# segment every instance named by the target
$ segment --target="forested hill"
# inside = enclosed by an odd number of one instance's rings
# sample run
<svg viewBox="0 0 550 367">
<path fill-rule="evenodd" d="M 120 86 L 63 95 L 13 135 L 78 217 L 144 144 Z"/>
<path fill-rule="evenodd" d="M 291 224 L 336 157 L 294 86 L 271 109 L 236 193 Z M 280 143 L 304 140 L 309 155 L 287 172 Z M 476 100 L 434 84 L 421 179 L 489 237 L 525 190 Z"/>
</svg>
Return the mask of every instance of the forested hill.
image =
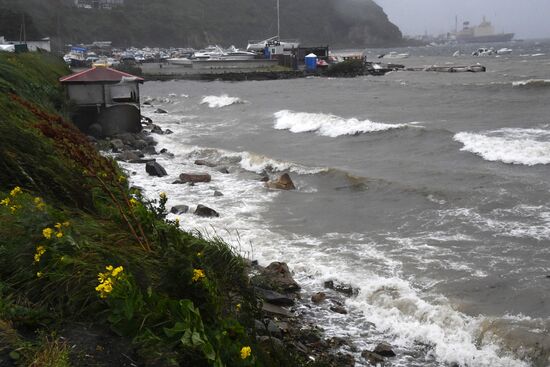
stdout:
<svg viewBox="0 0 550 367">
<path fill-rule="evenodd" d="M 45 37 L 60 38 L 65 43 L 91 42 L 101 40 L 109 40 L 119 46 L 158 46 L 199 47 L 209 44 L 215 44 L 245 46 L 248 40 L 271 37 L 277 33 L 276 0 L 126 0 L 124 7 L 112 10 L 78 9 L 73 6 L 74 0 L 0 0 L 0 36 L 4 35 L 9 39 L 19 39 L 21 25 L 24 13 L 27 33 L 27 38 L 40 36 Z M 372 0 L 280 0 L 281 38 L 298 38 L 304 43 L 314 43 L 329 44 L 333 47 L 387 46 L 399 44 L 402 39 L 401 31 L 389 21 L 382 8 Z"/>
</svg>

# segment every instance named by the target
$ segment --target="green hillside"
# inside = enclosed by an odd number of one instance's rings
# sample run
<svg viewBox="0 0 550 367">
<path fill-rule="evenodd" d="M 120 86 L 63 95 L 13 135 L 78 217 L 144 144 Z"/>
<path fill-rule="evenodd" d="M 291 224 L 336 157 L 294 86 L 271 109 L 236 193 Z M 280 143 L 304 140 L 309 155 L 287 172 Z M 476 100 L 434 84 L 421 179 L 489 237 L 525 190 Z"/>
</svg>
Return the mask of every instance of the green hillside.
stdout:
<svg viewBox="0 0 550 367">
<path fill-rule="evenodd" d="M 26 14 L 27 34 L 55 37 L 60 37 L 64 43 L 89 42 L 100 40 L 110 40 L 120 46 L 154 46 L 199 47 L 215 43 L 226 45 L 234 44 L 242 47 L 251 39 L 263 39 L 277 34 L 276 0 L 127 0 L 123 8 L 108 10 L 78 9 L 73 7 L 72 0 L 0 0 L 0 34 L 19 39 L 22 14 Z M 398 28 L 390 22 L 383 10 L 372 0 L 281 0 L 281 38 L 298 38 L 305 43 L 329 44 L 335 47 L 353 47 L 394 45 L 402 42 L 402 35 Z"/>
</svg>

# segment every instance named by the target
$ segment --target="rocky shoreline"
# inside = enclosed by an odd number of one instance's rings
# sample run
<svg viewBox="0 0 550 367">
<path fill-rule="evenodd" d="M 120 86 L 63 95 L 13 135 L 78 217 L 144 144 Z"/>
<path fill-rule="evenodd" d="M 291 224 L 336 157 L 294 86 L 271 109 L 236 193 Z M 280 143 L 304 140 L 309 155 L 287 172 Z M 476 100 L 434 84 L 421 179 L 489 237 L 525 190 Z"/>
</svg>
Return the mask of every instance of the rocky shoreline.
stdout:
<svg viewBox="0 0 550 367">
<path fill-rule="evenodd" d="M 316 325 L 315 320 L 305 316 L 303 310 L 319 310 L 324 309 L 337 314 L 348 314 L 345 304 L 346 298 L 356 296 L 359 291 L 350 285 L 331 280 L 324 283 L 324 291 L 305 295 L 301 287 L 293 278 L 291 271 L 285 262 L 273 262 L 265 267 L 254 261 L 247 260 L 247 274 L 256 297 L 261 304 L 262 313 L 255 321 L 255 333 L 260 343 L 300 356 L 306 365 L 328 366 L 383 365 L 396 355 L 389 343 L 381 342 L 372 350 L 360 350 L 349 338 L 335 337 L 328 337 L 323 329 Z M 102 139 L 88 137 L 98 150 L 113 156 L 116 160 L 134 164 L 145 164 L 144 168 L 149 175 L 161 177 L 168 175 L 165 169 L 153 158 L 145 158 L 157 155 L 174 156 L 164 148 L 157 152 L 157 143 L 153 135 L 172 134 L 169 129 L 164 130 L 147 118 L 143 118 L 143 130 L 139 133 L 126 133 Z M 263 171 L 256 179 L 263 182 L 267 188 L 277 190 L 291 190 L 296 189 L 289 174 L 273 175 Z M 192 209 L 194 214 L 206 218 L 220 216 L 216 210 L 198 203 L 194 209 L 185 204 L 175 205 L 169 209 L 172 214 L 189 213 Z M 178 179 L 173 184 L 199 185 L 211 182 L 211 175 L 199 172 L 186 172 L 180 174 Z M 230 174 L 227 167 L 203 160 L 197 160 L 193 162 L 199 168 L 205 166 L 215 169 L 225 174 Z M 215 191 L 213 195 L 222 196 L 223 192 Z M 166 113 L 162 109 L 157 109 L 155 113 Z"/>
</svg>

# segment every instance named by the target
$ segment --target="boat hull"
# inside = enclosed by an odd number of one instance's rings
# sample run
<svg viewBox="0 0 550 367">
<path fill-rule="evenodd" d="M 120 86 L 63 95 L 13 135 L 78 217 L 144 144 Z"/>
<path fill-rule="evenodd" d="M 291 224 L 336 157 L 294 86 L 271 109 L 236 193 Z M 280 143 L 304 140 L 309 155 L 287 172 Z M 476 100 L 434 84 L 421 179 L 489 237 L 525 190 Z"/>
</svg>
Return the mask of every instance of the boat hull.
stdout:
<svg viewBox="0 0 550 367">
<path fill-rule="evenodd" d="M 508 42 L 512 40 L 515 34 L 513 33 L 506 33 L 504 34 L 492 35 L 482 36 L 458 35 L 456 39 L 458 42 L 465 43 L 489 43 L 504 42 Z"/>
</svg>

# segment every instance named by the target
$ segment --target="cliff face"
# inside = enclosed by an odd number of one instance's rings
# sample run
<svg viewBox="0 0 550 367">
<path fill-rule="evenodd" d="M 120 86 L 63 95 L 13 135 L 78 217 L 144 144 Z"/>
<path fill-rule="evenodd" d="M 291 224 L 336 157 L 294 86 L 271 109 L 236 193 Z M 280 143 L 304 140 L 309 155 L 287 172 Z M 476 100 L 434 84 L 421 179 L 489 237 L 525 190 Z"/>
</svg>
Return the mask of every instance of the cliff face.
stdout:
<svg viewBox="0 0 550 367">
<path fill-rule="evenodd" d="M 277 34 L 276 0 L 127 0 L 123 8 L 110 10 L 78 9 L 71 6 L 72 2 L 64 0 L 0 0 L 0 9 L 26 14 L 26 19 L 44 36 L 61 37 L 65 43 L 88 42 L 99 40 L 110 40 L 121 46 L 183 46 L 199 47 L 212 43 L 243 46 L 251 39 L 263 39 Z M 286 38 L 298 38 L 304 43 L 329 44 L 334 47 L 387 46 L 401 42 L 402 36 L 398 28 L 389 21 L 383 10 L 372 0 L 280 0 L 281 37 Z M 0 34 L 12 34 L 15 25 L 20 23 L 22 17 L 14 15 L 11 22 L 0 23 Z"/>
</svg>

